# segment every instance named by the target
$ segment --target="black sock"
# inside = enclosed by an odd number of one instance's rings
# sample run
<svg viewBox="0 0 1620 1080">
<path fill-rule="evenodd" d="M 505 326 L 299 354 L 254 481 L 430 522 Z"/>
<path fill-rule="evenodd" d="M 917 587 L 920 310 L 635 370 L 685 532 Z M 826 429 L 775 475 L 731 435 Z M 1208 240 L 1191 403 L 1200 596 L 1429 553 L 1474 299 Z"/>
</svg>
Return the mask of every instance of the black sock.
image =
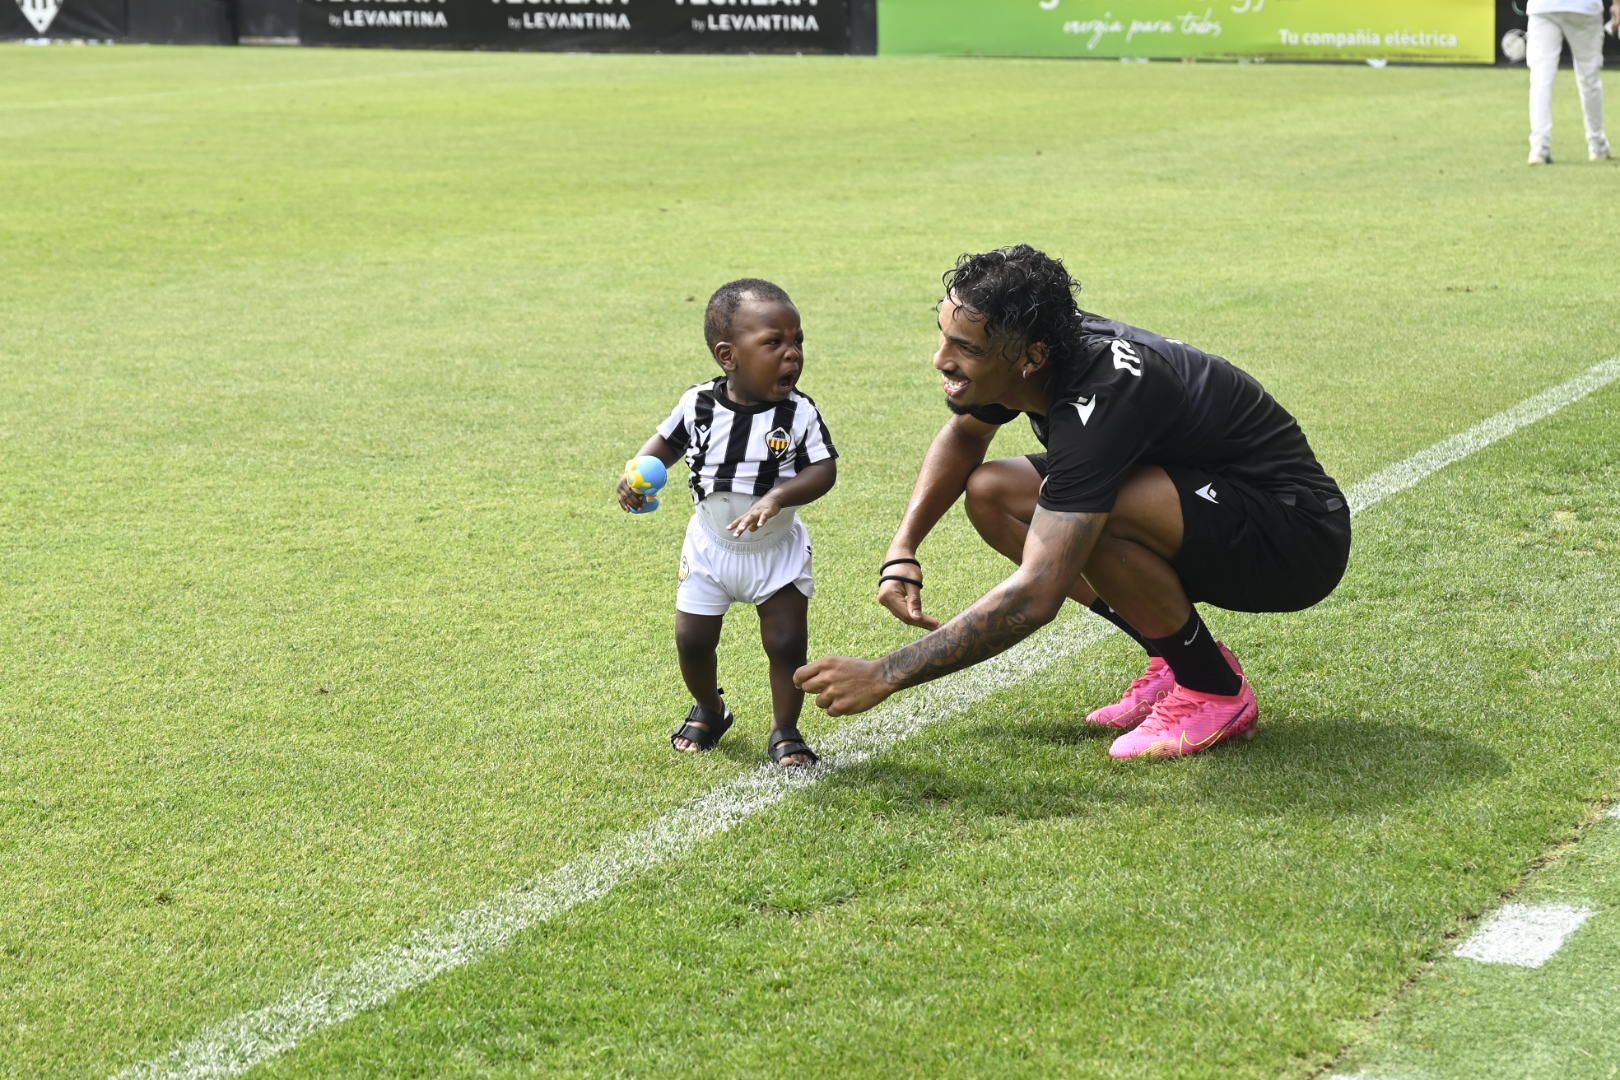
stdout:
<svg viewBox="0 0 1620 1080">
<path fill-rule="evenodd" d="M 1213 637 L 1194 608 L 1187 623 L 1178 633 L 1162 639 L 1150 639 L 1152 644 L 1165 659 L 1174 673 L 1178 684 L 1192 690 L 1221 695 L 1236 695 L 1242 687 L 1242 680 L 1220 651 Z"/>
<path fill-rule="evenodd" d="M 1113 624 L 1143 647 L 1150 656 L 1160 656 L 1161 654 L 1152 643 L 1127 622 L 1103 600 L 1099 598 L 1089 606 L 1089 610 Z"/>
</svg>

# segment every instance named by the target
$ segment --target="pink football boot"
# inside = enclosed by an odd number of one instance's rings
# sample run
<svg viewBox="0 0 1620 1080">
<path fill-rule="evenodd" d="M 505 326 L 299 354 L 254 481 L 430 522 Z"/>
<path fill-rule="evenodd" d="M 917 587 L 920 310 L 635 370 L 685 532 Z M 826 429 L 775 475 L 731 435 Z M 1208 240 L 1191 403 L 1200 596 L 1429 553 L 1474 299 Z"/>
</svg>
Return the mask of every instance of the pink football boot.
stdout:
<svg viewBox="0 0 1620 1080">
<path fill-rule="evenodd" d="M 1229 696 L 1198 692 L 1177 684 L 1153 706 L 1145 720 L 1133 730 L 1117 738 L 1110 747 L 1110 756 L 1118 759 L 1182 757 L 1201 752 L 1228 740 L 1253 738 L 1258 715 L 1257 703 L 1251 686 L 1245 678 L 1238 694 Z"/>
<path fill-rule="evenodd" d="M 1164 658 L 1152 656 L 1144 673 L 1133 681 L 1118 702 L 1092 711 L 1086 718 L 1086 723 L 1128 731 L 1145 720 L 1154 704 L 1171 690 L 1175 682 L 1174 675 Z"/>
<path fill-rule="evenodd" d="M 1174 676 L 1166 661 L 1159 657 L 1152 657 L 1144 673 L 1132 682 L 1119 702 L 1095 710 L 1086 717 L 1087 723 L 1129 731 L 1144 721 L 1157 701 L 1168 693 L 1175 684 Z M 1236 656 L 1222 643 L 1219 648 L 1235 672 L 1242 676 L 1243 668 Z"/>
</svg>

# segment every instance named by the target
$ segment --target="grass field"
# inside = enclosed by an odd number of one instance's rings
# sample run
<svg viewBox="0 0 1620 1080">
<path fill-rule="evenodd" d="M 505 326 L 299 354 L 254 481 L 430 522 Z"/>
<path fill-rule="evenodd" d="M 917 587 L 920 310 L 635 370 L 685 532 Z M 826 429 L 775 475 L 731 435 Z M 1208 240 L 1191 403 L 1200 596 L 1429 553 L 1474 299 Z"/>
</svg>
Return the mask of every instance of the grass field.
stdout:
<svg viewBox="0 0 1620 1080">
<path fill-rule="evenodd" d="M 670 640 L 682 509 L 631 520 L 613 504 L 616 471 L 689 383 L 709 376 L 699 317 L 709 290 L 738 275 L 780 280 L 805 314 L 807 374 L 842 454 L 839 487 L 805 514 L 818 546 L 811 654 L 875 655 L 912 637 L 871 602 L 876 568 L 942 410 L 930 360 L 940 274 L 960 252 L 1024 240 L 1063 256 L 1087 284 L 1086 305 L 1233 357 L 1299 415 L 1325 465 L 1348 485 L 1620 352 L 1620 168 L 1582 162 L 1574 91 L 1558 94 L 1558 167 L 1526 169 L 1522 71 L 1096 63 L 0 47 L 0 939 L 0 1074 L 31 1077 L 106 1074 L 159 1057 L 201 1032 L 672 815 L 763 762 L 769 695 L 752 614 L 734 610 L 722 649 L 722 680 L 741 721 L 717 755 L 676 758 L 665 738 L 686 707 Z M 1425 1029 L 1401 1010 L 1460 935 L 1619 792 L 1620 390 L 1610 386 L 1360 514 L 1351 571 L 1332 599 L 1297 616 L 1205 615 L 1240 652 L 1261 697 L 1260 739 L 1166 767 L 1120 767 L 1074 717 L 1115 696 L 1138 662 L 1118 637 L 1086 647 L 519 935 L 508 946 L 307 1038 L 260 1067 L 266 1076 L 779 1075 L 1306 1077 Z M 1612 927 L 1585 983 L 1515 983 L 1517 999 L 1572 992 L 1519 1058 L 1401 1057 L 1428 1076 L 1614 1075 L 1590 1039 L 1565 1041 L 1558 1022 L 1613 1032 Z M 1005 572 L 955 513 L 924 548 L 934 612 L 958 612 Z M 817 743 L 854 724 L 812 714 L 804 730 Z"/>
<path fill-rule="evenodd" d="M 1541 970 L 1500 969 L 1460 959 L 1445 959 L 1377 1024 L 1364 1046 L 1355 1047 L 1350 1059 L 1372 1076 L 1548 1076 L 1615 1077 L 1620 1071 L 1609 1035 L 1616 1012 L 1613 972 L 1620 957 L 1620 920 L 1598 916 L 1571 939 L 1552 964 Z M 1581 905 L 1596 904 L 1600 913 L 1620 907 L 1620 826 L 1605 822 L 1533 879 L 1518 898 L 1530 902 L 1566 902 Z"/>
</svg>

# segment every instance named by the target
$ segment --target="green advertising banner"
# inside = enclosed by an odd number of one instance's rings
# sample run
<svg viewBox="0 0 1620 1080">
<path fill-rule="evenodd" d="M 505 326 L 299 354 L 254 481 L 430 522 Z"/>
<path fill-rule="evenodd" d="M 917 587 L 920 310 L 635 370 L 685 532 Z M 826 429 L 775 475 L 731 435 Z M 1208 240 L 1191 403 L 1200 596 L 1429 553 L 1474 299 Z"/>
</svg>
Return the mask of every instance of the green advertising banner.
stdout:
<svg viewBox="0 0 1620 1080">
<path fill-rule="evenodd" d="M 1224 0 L 1215 4 L 1170 0 L 879 0 L 879 52 L 883 54 L 945 54 L 1001 56 L 1319 60 L 1385 60 L 1489 64 L 1495 60 L 1495 0 Z"/>
</svg>

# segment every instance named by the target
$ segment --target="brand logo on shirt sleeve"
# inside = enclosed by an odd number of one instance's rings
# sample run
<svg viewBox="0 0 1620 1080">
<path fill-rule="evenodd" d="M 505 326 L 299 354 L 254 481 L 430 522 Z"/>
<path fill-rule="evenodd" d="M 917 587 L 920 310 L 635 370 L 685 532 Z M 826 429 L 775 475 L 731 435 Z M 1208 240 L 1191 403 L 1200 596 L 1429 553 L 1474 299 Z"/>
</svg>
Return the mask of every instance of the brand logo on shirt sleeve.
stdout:
<svg viewBox="0 0 1620 1080">
<path fill-rule="evenodd" d="M 1077 398 L 1073 403 L 1083 427 L 1088 423 L 1096 407 L 1096 399 L 1095 395 L 1090 398 Z"/>
</svg>

